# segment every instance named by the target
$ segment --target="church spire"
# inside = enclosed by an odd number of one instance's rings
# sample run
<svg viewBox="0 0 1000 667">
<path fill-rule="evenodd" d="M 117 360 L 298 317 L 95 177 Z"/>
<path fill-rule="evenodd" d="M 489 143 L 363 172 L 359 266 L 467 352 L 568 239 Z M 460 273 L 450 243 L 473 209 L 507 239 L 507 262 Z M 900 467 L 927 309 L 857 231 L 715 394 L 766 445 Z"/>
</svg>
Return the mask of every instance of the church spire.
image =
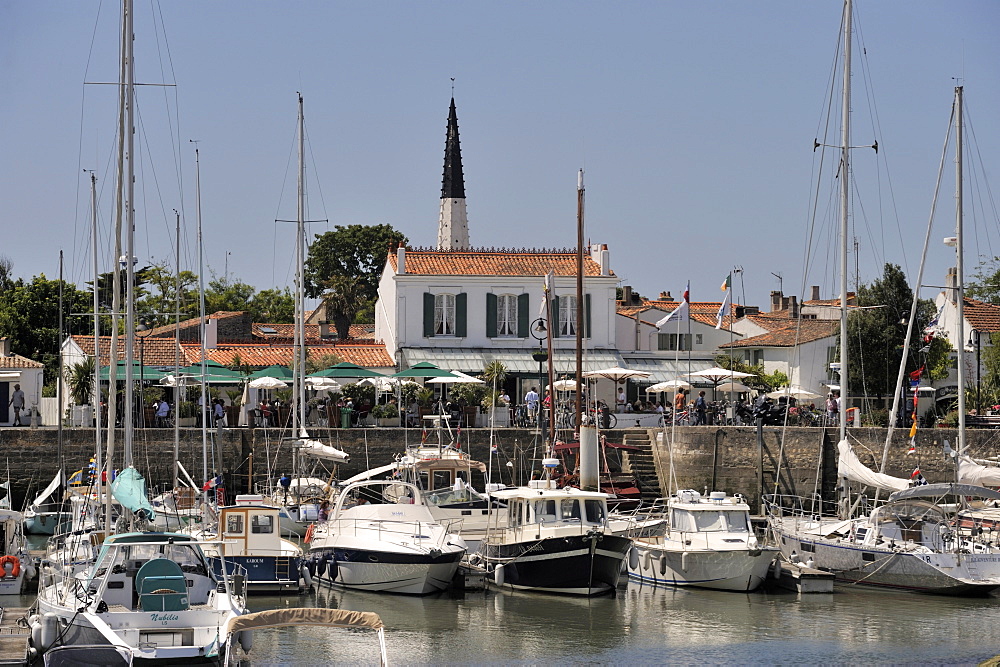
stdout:
<svg viewBox="0 0 1000 667">
<path fill-rule="evenodd" d="M 450 105 L 447 129 L 437 246 L 439 250 L 469 249 L 469 238 L 463 173 L 457 116 L 455 101 L 452 96 Z"/>
</svg>

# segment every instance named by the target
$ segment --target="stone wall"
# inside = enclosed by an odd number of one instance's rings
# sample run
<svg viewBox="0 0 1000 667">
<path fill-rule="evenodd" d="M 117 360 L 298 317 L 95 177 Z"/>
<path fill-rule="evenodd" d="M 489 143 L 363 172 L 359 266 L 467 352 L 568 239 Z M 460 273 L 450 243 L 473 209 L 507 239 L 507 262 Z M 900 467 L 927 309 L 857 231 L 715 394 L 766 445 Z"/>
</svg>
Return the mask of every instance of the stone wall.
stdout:
<svg viewBox="0 0 1000 667">
<path fill-rule="evenodd" d="M 719 490 L 747 495 L 756 511 L 762 485 L 766 492 L 780 492 L 808 496 L 819 482 L 824 497 L 831 500 L 836 494 L 836 429 L 788 428 L 782 444 L 780 428 L 764 428 L 762 447 L 758 447 L 756 430 L 751 427 L 682 427 L 675 430 L 673 459 L 677 484 L 669 485 L 670 455 L 659 431 L 652 431 L 655 459 L 662 492 L 679 488 Z M 265 483 L 293 470 L 291 443 L 280 439 L 279 429 L 233 429 L 209 432 L 209 471 L 222 470 L 229 498 L 250 488 L 250 458 L 253 454 L 253 485 Z M 0 448 L 8 466 L 15 508 L 20 508 L 53 478 L 58 466 L 58 432 L 53 428 L 0 429 Z M 313 429 L 310 435 L 349 453 L 352 461 L 335 472 L 339 480 L 390 462 L 410 444 L 420 443 L 421 431 L 414 429 L 376 428 L 368 429 Z M 950 428 L 920 431 L 916 455 L 907 455 L 907 431 L 896 430 L 886 472 L 906 478 L 918 464 L 927 481 L 949 481 L 955 472 L 942 455 L 942 439 L 946 438 L 955 446 L 957 433 Z M 533 469 L 540 469 L 541 450 L 530 430 L 500 429 L 494 433 L 493 481 L 524 484 Z M 168 485 L 172 479 L 173 431 L 168 429 L 137 430 L 133 447 L 133 461 L 153 487 Z M 94 429 L 64 429 L 64 452 L 68 474 L 86 467 L 95 449 Z M 197 484 L 203 483 L 201 430 L 181 428 L 180 459 Z M 880 429 L 851 430 L 857 452 L 864 463 L 876 468 L 881 459 L 885 431 Z M 461 432 L 461 446 L 479 461 L 490 462 L 490 432 L 486 429 L 466 429 Z M 978 456 L 995 455 L 998 444 L 995 430 L 968 430 L 968 448 Z M 115 458 L 120 468 L 124 434 L 118 430 Z M 612 431 L 608 438 L 620 443 L 625 431 Z M 312 471 L 315 476 L 328 477 L 328 470 Z M 479 488 L 484 480 L 477 475 L 472 481 Z M 436 444 L 436 434 L 428 439 Z"/>
</svg>

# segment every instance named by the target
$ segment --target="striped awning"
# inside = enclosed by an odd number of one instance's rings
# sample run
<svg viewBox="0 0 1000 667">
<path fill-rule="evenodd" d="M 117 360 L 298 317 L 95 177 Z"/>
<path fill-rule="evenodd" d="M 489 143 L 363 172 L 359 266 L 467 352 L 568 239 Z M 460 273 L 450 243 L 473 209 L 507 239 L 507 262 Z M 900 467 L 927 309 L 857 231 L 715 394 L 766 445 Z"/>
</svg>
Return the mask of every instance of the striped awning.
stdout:
<svg viewBox="0 0 1000 667">
<path fill-rule="evenodd" d="M 460 371 L 471 374 L 480 373 L 486 364 L 493 361 L 501 361 L 511 373 L 538 375 L 539 364 L 531 356 L 537 349 L 523 348 L 402 348 L 399 353 L 401 366 L 406 368 L 421 362 L 429 362 L 443 369 Z M 622 365 L 621 357 L 616 350 L 590 350 L 583 353 L 583 371 L 597 370 L 611 366 Z M 571 350 L 556 350 L 554 354 L 554 369 L 557 374 L 575 373 L 575 353 Z"/>
</svg>

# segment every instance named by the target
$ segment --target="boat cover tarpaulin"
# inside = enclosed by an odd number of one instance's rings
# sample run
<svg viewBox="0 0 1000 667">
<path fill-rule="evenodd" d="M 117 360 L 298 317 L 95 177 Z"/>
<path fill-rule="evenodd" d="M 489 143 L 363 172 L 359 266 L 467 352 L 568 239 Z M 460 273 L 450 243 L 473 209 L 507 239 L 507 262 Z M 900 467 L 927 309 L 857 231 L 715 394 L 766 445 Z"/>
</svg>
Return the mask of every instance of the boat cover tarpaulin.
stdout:
<svg viewBox="0 0 1000 667">
<path fill-rule="evenodd" d="M 981 465 L 974 462 L 970 457 L 962 455 L 958 457 L 958 481 L 962 483 L 983 486 L 1000 486 L 1000 467 L 994 467 Z"/>
<path fill-rule="evenodd" d="M 143 513 L 150 522 L 155 518 L 155 512 L 148 499 L 145 481 L 141 474 L 134 467 L 128 467 L 117 475 L 111 486 L 113 497 L 124 507 L 137 514 Z"/>
<path fill-rule="evenodd" d="M 303 438 L 294 443 L 299 447 L 302 453 L 317 459 L 332 461 L 336 463 L 348 463 L 350 459 L 349 455 L 345 452 L 323 443 L 317 440 Z"/>
<path fill-rule="evenodd" d="M 900 491 L 910 487 L 910 481 L 873 471 L 862 463 L 858 458 L 847 439 L 838 442 L 839 457 L 838 464 L 838 474 L 851 480 L 879 489 L 893 491 Z"/>
<path fill-rule="evenodd" d="M 337 609 L 301 607 L 297 608 L 275 609 L 246 614 L 229 619 L 226 630 L 230 634 L 244 630 L 290 626 L 310 625 L 317 626 L 355 628 L 378 630 L 384 627 L 377 613 Z"/>
<path fill-rule="evenodd" d="M 1000 500 L 1000 492 L 975 485 L 951 483 L 936 483 L 913 487 L 890 495 L 889 500 L 894 501 L 910 498 L 941 498 L 948 495 L 972 497 L 993 500 Z"/>
</svg>

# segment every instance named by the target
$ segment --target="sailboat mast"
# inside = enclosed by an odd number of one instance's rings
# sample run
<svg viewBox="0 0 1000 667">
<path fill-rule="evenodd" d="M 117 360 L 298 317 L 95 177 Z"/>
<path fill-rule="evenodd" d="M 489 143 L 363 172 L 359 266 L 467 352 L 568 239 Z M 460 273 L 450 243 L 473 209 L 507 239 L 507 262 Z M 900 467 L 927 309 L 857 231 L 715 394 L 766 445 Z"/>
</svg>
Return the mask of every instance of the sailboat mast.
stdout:
<svg viewBox="0 0 1000 667">
<path fill-rule="evenodd" d="M 59 473 L 65 475 L 63 430 L 64 394 L 63 390 L 64 380 L 63 356 L 60 352 L 58 366 L 59 380 L 56 384 L 57 392 L 57 404 L 59 408 L 60 414 L 57 420 L 58 427 L 57 434 L 57 456 Z M 59 304 L 58 327 L 58 340 L 61 349 L 63 342 L 64 318 L 63 313 L 64 309 L 63 298 L 63 250 L 59 251 L 59 283 L 58 296 Z"/>
<path fill-rule="evenodd" d="M 847 299 L 848 281 L 849 203 L 850 180 L 849 175 L 851 79 L 851 62 L 852 0 L 845 0 L 844 19 L 844 50 L 841 155 L 840 175 L 841 239 L 840 272 L 840 402 L 839 441 L 846 440 L 846 426 L 849 403 L 848 341 L 847 319 L 848 309 Z"/>
<path fill-rule="evenodd" d="M 175 216 L 176 220 L 175 229 L 176 264 L 175 277 L 175 330 L 174 403 L 173 435 L 174 439 L 173 472 L 173 488 L 177 489 L 179 484 L 179 411 L 182 385 L 179 377 L 180 359 L 179 336 L 180 302 L 180 214 L 175 209 Z"/>
<path fill-rule="evenodd" d="M 958 427 L 957 450 L 960 455 L 964 453 L 966 442 L 965 434 L 966 414 L 966 386 L 964 352 L 966 343 L 964 313 L 964 253 L 963 230 L 963 86 L 955 86 L 956 142 L 956 259 L 957 283 L 956 287 L 957 345 L 959 358 L 958 369 Z"/>
<path fill-rule="evenodd" d="M 584 308 L 583 271 L 584 235 L 584 203 L 585 199 L 584 172 L 581 168 L 578 173 L 578 180 L 577 201 L 578 205 L 577 222 L 576 294 L 576 337 L 575 380 L 576 384 L 574 425 L 578 428 L 582 424 L 583 404 L 583 380 L 582 371 Z"/>
<path fill-rule="evenodd" d="M 134 38 L 132 2 L 127 2 L 127 6 L 126 75 L 125 97 L 127 130 L 126 135 L 127 165 L 128 169 L 125 185 L 126 200 L 125 204 L 126 228 L 126 268 L 125 353 L 126 357 L 125 372 L 124 449 L 124 468 L 132 466 L 133 450 L 133 431 L 132 427 L 135 410 L 134 401 L 134 347 L 135 317 L 134 270 L 135 266 L 134 243 L 135 221 L 134 190 L 135 186 L 134 171 L 134 54 L 133 50 Z"/>
<path fill-rule="evenodd" d="M 296 323 L 295 334 L 296 374 L 293 389 L 293 401 L 300 433 L 304 435 L 305 421 L 304 381 L 305 373 L 305 349 L 304 320 L 305 316 L 304 301 L 304 272 L 305 200 L 304 194 L 305 184 L 304 149 L 304 108 L 302 95 L 298 93 L 298 181 L 297 204 L 296 247 Z"/>
<path fill-rule="evenodd" d="M 201 364 L 201 404 L 199 409 L 201 414 L 203 467 L 203 480 L 208 481 L 207 458 L 208 444 L 207 437 L 208 420 L 212 418 L 213 411 L 209 409 L 207 397 L 207 343 L 206 339 L 207 328 L 204 281 L 204 273 L 202 221 L 200 181 L 200 157 L 199 150 L 196 145 L 195 150 L 196 174 L 196 203 L 199 270 L 199 297 Z"/>
<path fill-rule="evenodd" d="M 98 240 L 96 176 L 95 172 L 91 171 L 92 243 L 92 251 L 93 289 L 92 302 L 94 317 L 93 323 L 94 351 L 94 392 L 95 422 L 95 455 L 94 470 L 96 478 L 95 483 L 98 500 L 101 496 L 102 480 L 101 425 L 100 342 L 100 308 L 98 287 L 99 283 Z"/>
</svg>

